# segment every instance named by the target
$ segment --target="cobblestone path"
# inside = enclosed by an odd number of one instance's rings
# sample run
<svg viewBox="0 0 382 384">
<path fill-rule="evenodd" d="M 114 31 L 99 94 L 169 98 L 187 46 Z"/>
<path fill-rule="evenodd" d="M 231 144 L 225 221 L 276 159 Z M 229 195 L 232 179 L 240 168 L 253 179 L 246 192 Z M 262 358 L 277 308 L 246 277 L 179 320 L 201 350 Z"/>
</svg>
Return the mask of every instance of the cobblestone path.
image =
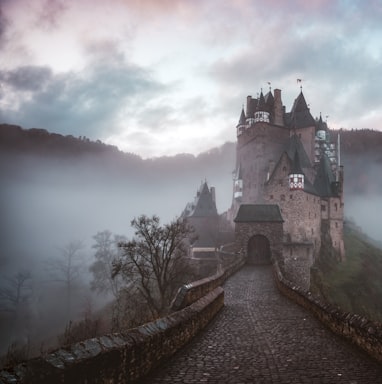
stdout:
<svg viewBox="0 0 382 384">
<path fill-rule="evenodd" d="M 165 366 L 159 368 L 141 383 L 213 383 L 226 384 L 253 383 L 257 384 L 264 383 L 312 384 L 319 383 L 375 384 L 382 383 L 382 366 L 343 339 L 336 336 L 328 330 L 309 313 L 280 294 L 274 284 L 270 267 L 245 267 L 229 279 L 225 285 L 225 306 L 209 326 L 189 344 L 175 355 Z"/>
</svg>

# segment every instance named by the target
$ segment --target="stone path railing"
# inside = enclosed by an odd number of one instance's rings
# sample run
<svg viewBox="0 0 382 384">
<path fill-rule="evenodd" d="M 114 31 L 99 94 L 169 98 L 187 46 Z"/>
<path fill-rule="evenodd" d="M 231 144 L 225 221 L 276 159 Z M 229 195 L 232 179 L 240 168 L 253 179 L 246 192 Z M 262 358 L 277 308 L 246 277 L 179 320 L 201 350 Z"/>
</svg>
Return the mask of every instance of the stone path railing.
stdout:
<svg viewBox="0 0 382 384">
<path fill-rule="evenodd" d="M 191 339 L 212 320 L 217 313 L 224 305 L 224 291 L 221 287 L 222 283 L 233 273 L 243 265 L 243 261 L 235 261 L 225 268 L 220 268 L 218 273 L 210 277 L 187 285 L 181 288 L 174 302 L 176 311 L 165 317 L 123 333 L 111 334 L 77 343 L 65 348 L 61 348 L 44 356 L 29 360 L 9 370 L 0 371 L 0 384 L 44 384 L 59 383 L 82 384 L 111 382 L 117 384 L 123 384 L 133 382 L 146 374 L 152 369 L 167 359 Z"/>
<path fill-rule="evenodd" d="M 382 363 L 382 324 L 368 320 L 367 318 L 354 314 L 345 312 L 334 306 L 323 301 L 315 297 L 309 292 L 296 285 L 284 278 L 280 269 L 276 262 L 274 265 L 274 274 L 276 283 L 280 291 L 285 295 L 312 313 L 324 324 L 335 333 L 346 338 L 364 350 L 373 357 Z"/>
</svg>

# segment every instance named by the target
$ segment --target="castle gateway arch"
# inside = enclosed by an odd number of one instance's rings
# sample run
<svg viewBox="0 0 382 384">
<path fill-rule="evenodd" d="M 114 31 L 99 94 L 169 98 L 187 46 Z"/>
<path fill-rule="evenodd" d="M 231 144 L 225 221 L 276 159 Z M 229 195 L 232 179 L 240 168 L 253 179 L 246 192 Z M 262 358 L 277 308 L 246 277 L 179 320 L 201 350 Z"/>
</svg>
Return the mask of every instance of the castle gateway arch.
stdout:
<svg viewBox="0 0 382 384">
<path fill-rule="evenodd" d="M 239 209 L 235 221 L 235 240 L 237 250 L 245 254 L 248 264 L 268 264 L 282 255 L 283 221 L 280 210 L 278 205 L 268 204 L 242 204 Z"/>
<path fill-rule="evenodd" d="M 271 251 L 269 239 L 263 235 L 253 235 L 249 240 L 247 246 L 247 264 L 271 264 Z"/>
</svg>

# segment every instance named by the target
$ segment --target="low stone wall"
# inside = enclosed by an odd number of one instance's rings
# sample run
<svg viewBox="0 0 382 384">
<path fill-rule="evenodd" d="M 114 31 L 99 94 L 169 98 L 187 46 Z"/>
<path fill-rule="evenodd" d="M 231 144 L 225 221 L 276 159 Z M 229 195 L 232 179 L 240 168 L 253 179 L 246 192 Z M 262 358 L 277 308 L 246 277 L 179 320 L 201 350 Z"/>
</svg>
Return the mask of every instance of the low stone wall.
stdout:
<svg viewBox="0 0 382 384">
<path fill-rule="evenodd" d="M 218 272 L 215 274 L 206 278 L 184 285 L 179 289 L 175 298 L 172 303 L 172 310 L 179 310 L 188 306 L 215 289 L 223 284 L 225 280 L 243 266 L 245 262 L 239 255 L 234 255 L 230 255 L 237 258 L 227 266 L 218 268 Z"/>
<path fill-rule="evenodd" d="M 371 321 L 358 315 L 344 312 L 338 308 L 319 299 L 314 297 L 308 292 L 284 278 L 276 262 L 274 265 L 274 272 L 275 280 L 279 290 L 286 296 L 306 309 L 315 315 L 318 319 L 335 333 L 344 337 L 361 348 L 378 361 L 382 362 L 382 324 Z"/>
<path fill-rule="evenodd" d="M 200 330 L 204 328 L 224 305 L 224 292 L 221 287 L 217 287 L 189 306 L 166 317 L 120 334 L 111 334 L 77 343 L 67 348 L 60 349 L 45 356 L 30 360 L 13 368 L 12 371 L 0 371 L 0 383 L 41 384 L 63 383 L 78 384 L 93 384 L 104 383 L 122 384 L 131 383 L 145 375 L 153 368 L 165 360 L 194 337 Z"/>
</svg>

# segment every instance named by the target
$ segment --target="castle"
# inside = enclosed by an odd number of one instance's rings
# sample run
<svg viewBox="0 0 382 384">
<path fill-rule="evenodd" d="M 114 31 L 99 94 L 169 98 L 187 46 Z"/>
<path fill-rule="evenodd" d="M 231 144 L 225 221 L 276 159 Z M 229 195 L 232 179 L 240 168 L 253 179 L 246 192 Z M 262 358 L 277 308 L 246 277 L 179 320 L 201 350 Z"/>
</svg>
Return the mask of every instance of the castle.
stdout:
<svg viewBox="0 0 382 384">
<path fill-rule="evenodd" d="M 276 259 L 282 264 L 287 277 L 308 289 L 310 281 L 310 268 L 319 256 L 322 243 L 334 250 L 339 260 L 345 257 L 343 238 L 343 215 L 344 211 L 343 188 L 344 175 L 343 168 L 340 164 L 340 138 L 338 133 L 336 143 L 332 142 L 327 125 L 321 117 L 314 119 L 306 102 L 302 88 L 289 113 L 282 102 L 280 89 L 276 89 L 265 94 L 261 91 L 257 98 L 248 95 L 246 102 L 246 110 L 242 109 L 237 127 L 236 166 L 233 176 L 233 191 L 232 204 L 225 216 L 235 230 L 235 241 L 237 251 L 244 255 L 249 263 L 266 263 Z M 202 206 L 209 210 L 207 200 L 214 203 L 214 198 L 207 197 L 208 193 L 213 194 L 205 183 L 201 188 L 194 203 L 194 208 Z M 196 227 L 201 219 L 196 219 L 196 210 L 184 213 Z M 216 215 L 212 207 L 210 214 Z"/>
<path fill-rule="evenodd" d="M 306 271 L 319 255 L 323 238 L 336 252 L 339 259 L 344 259 L 343 226 L 343 215 L 344 211 L 343 188 L 344 175 L 343 168 L 340 164 L 340 139 L 338 134 L 337 144 L 331 142 L 327 125 L 320 117 L 314 120 L 301 89 L 289 113 L 287 112 L 281 98 L 281 90 L 275 88 L 273 95 L 271 90 L 264 96 L 262 91 L 257 98 L 247 97 L 246 110 L 242 109 L 237 128 L 236 169 L 234 173 L 232 206 L 228 212 L 228 219 L 235 224 L 236 242 L 241 251 L 246 253 L 249 261 L 264 261 L 271 255 L 279 257 L 292 275 L 298 269 L 306 270 L 301 275 L 309 275 Z M 302 285 L 308 286 L 309 276 L 305 280 Z"/>
</svg>

